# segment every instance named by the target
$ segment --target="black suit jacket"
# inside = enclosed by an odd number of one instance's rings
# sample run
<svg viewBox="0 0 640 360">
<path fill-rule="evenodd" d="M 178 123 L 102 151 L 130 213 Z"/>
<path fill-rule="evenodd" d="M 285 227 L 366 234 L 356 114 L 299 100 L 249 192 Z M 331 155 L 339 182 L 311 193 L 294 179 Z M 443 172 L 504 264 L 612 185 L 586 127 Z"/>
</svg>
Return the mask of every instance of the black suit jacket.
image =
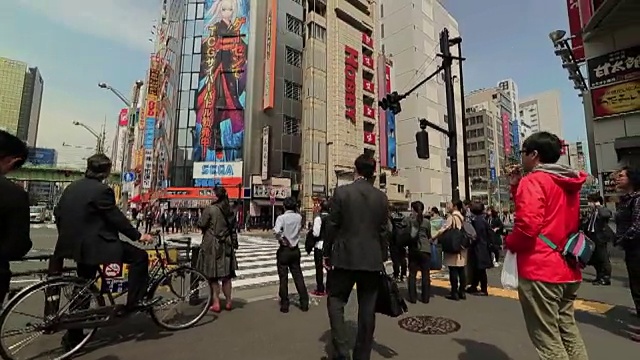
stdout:
<svg viewBox="0 0 640 360">
<path fill-rule="evenodd" d="M 387 258 L 388 238 L 390 234 L 388 211 L 388 200 L 386 195 L 375 187 L 368 181 L 361 179 L 350 184 L 338 187 L 335 191 L 331 201 L 331 209 L 327 224 L 327 237 L 324 242 L 323 247 L 324 256 L 329 258 L 332 266 L 339 269 L 370 271 L 383 271 L 383 263 Z"/>
<path fill-rule="evenodd" d="M 72 259 L 79 263 L 94 265 L 121 261 L 123 244 L 119 236 L 119 232 L 135 242 L 140 239 L 141 235 L 129 221 L 116 205 L 114 192 L 110 187 L 95 179 L 85 178 L 71 183 L 64 191 L 54 211 L 58 233 L 58 238 L 54 254 L 58 258 Z"/>
<path fill-rule="evenodd" d="M 32 243 L 30 237 L 30 214 L 28 194 L 22 187 L 3 176 L 0 176 L 0 267 L 8 270 L 9 266 L 8 262 L 22 258 L 32 248 Z"/>
</svg>

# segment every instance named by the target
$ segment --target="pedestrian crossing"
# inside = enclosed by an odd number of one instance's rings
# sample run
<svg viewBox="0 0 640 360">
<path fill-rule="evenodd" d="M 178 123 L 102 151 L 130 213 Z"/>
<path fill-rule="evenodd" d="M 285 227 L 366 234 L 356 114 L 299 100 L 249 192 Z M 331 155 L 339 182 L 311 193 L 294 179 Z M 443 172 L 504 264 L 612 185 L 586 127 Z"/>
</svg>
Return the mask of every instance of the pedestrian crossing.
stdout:
<svg viewBox="0 0 640 360">
<path fill-rule="evenodd" d="M 52 223 L 33 223 L 29 225 L 31 229 L 56 229 L 56 225 Z"/>
<path fill-rule="evenodd" d="M 249 288 L 263 286 L 279 282 L 276 265 L 276 252 L 279 247 L 278 241 L 273 237 L 266 237 L 248 236 L 240 234 L 238 237 L 239 247 L 236 252 L 236 256 L 238 264 L 237 276 L 233 282 L 234 288 Z M 301 261 L 301 267 L 304 278 L 313 278 L 315 275 L 315 267 L 313 253 L 307 255 L 304 249 L 304 238 L 299 245 L 302 254 Z M 307 287 L 312 290 L 315 286 L 315 281 L 307 282 Z M 195 243 L 200 241 L 199 237 L 193 237 L 192 240 Z M 291 274 L 289 274 L 289 279 L 292 279 Z M 166 240 L 170 243 L 170 239 Z"/>
</svg>

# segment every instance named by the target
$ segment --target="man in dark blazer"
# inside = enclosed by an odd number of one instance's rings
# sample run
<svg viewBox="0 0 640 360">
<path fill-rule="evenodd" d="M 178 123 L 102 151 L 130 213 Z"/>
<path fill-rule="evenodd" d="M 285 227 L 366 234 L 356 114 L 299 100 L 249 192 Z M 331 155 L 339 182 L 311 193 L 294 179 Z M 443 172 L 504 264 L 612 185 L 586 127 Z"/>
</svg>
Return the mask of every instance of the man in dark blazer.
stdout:
<svg viewBox="0 0 640 360">
<path fill-rule="evenodd" d="M 149 305 L 144 303 L 144 298 L 148 280 L 148 256 L 146 251 L 120 239 L 119 234 L 121 233 L 131 240 L 146 242 L 151 240 L 151 235 L 141 235 L 116 205 L 114 191 L 103 182 L 111 172 L 112 163 L 105 154 L 95 154 L 87 159 L 87 167 L 85 178 L 75 181 L 66 187 L 54 211 L 58 233 L 58 239 L 54 253 L 55 259 L 74 259 L 78 265 L 78 276 L 86 278 L 95 278 L 99 265 L 113 263 L 129 263 L 127 306 L 130 310 Z"/>
<path fill-rule="evenodd" d="M 30 236 L 30 215 L 28 194 L 23 187 L 6 178 L 7 174 L 13 170 L 20 168 L 25 162 L 28 156 L 28 149 L 25 143 L 15 136 L 0 129 L 0 305 L 4 300 L 10 288 L 11 273 L 9 261 L 21 259 L 32 247 Z"/>
<path fill-rule="evenodd" d="M 325 265 L 329 270 L 327 282 L 328 292 L 328 310 L 334 350 L 333 359 L 369 360 L 372 349 L 375 325 L 375 308 L 381 274 L 387 257 L 388 239 L 390 233 L 388 213 L 388 199 L 384 193 L 372 186 L 376 169 L 375 159 L 363 153 L 355 161 L 356 179 L 353 183 L 339 187 L 335 190 L 327 223 L 327 236 L 323 245 Z M 349 336 L 344 317 L 344 309 L 355 284 L 357 288 L 358 310 L 358 331 L 355 346 L 351 358 L 348 340 Z"/>
</svg>

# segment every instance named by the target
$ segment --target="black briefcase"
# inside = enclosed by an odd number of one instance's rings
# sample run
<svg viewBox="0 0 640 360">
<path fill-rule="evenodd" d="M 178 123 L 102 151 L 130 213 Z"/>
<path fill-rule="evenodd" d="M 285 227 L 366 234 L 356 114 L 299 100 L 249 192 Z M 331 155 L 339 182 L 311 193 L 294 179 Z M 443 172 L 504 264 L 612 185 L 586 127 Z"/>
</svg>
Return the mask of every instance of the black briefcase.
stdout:
<svg viewBox="0 0 640 360">
<path fill-rule="evenodd" d="M 388 316 L 396 318 L 407 312 L 408 308 L 404 299 L 401 295 L 398 287 L 394 280 L 387 274 L 386 269 L 382 271 L 376 303 L 376 312 Z"/>
</svg>

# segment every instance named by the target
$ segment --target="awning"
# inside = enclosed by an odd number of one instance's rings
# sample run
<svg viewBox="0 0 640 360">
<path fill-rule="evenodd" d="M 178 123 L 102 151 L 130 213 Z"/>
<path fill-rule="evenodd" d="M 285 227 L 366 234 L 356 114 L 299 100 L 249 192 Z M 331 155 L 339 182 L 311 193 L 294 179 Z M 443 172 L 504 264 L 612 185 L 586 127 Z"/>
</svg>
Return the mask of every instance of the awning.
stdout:
<svg viewBox="0 0 640 360">
<path fill-rule="evenodd" d="M 128 200 L 130 201 L 128 202 L 133 203 L 140 203 L 141 201 L 142 200 L 140 195 L 136 195 Z"/>
<path fill-rule="evenodd" d="M 271 201 L 266 199 L 252 199 L 251 201 L 255 203 L 255 205 L 260 206 L 272 206 Z M 282 200 L 276 200 L 274 206 L 283 206 L 283 204 Z"/>
<path fill-rule="evenodd" d="M 601 30 L 611 31 L 631 26 L 637 25 L 640 17 L 640 2 L 637 0 L 605 0 L 602 4 L 596 11 L 583 29 L 583 39 L 586 41 L 597 34 Z"/>
</svg>

